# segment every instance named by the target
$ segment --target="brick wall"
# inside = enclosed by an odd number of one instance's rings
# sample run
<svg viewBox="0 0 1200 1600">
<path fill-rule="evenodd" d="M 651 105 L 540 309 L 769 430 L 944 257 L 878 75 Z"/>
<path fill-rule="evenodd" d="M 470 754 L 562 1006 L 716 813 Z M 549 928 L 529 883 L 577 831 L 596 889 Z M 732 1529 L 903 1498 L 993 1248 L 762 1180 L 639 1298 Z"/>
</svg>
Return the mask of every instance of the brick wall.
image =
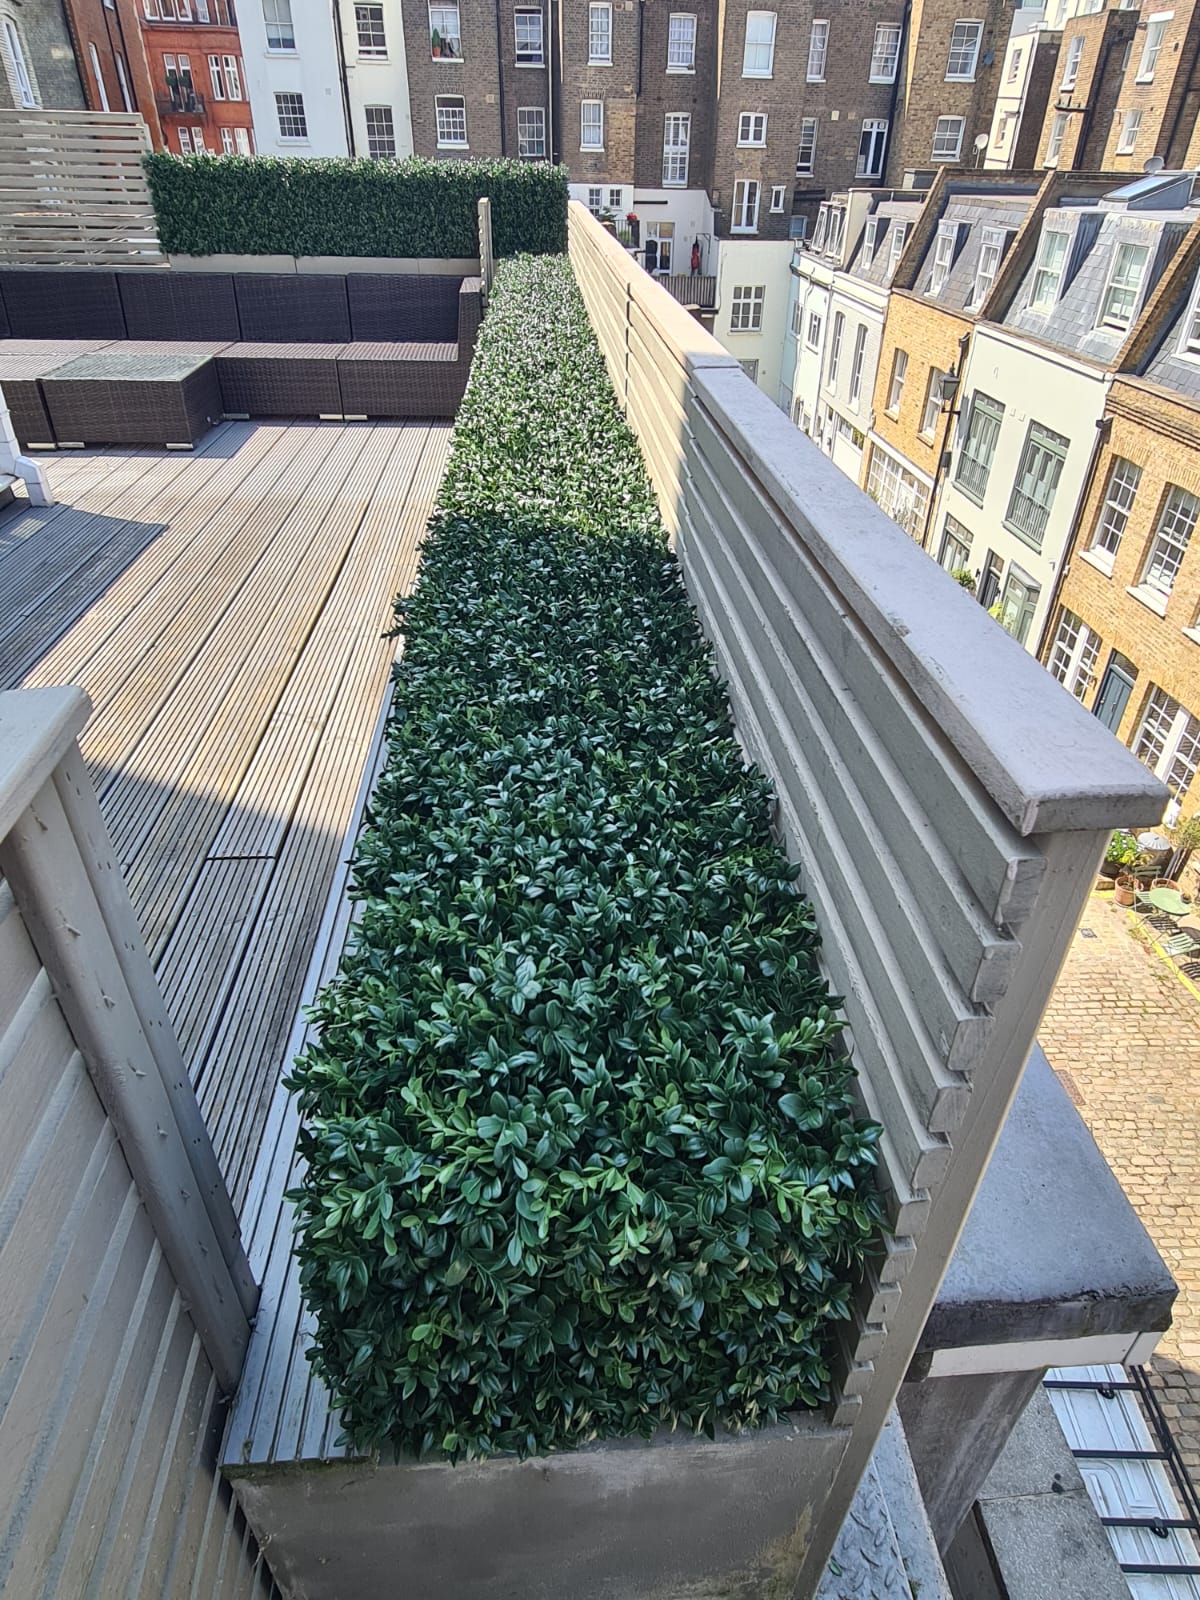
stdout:
<svg viewBox="0 0 1200 1600">
<path fill-rule="evenodd" d="M 189 146 L 193 143 L 196 129 L 200 129 L 207 153 L 225 154 L 222 129 L 251 131 L 252 119 L 239 33 L 235 27 L 201 23 L 157 22 L 140 17 L 142 46 L 165 149 L 180 154 L 178 128 L 188 129 Z M 168 79 L 163 57 L 170 55 L 178 63 L 181 54 L 190 60 L 192 82 L 199 99 L 196 109 L 181 115 L 167 109 Z M 221 60 L 219 83 L 225 98 L 217 97 L 208 60 L 213 54 Z M 237 65 L 237 82 L 230 84 L 224 69 L 225 57 L 232 57 Z M 210 17 L 219 15 L 215 0 L 210 0 Z M 240 88 L 240 99 L 229 98 L 230 88 Z M 88 0 L 88 4 L 102 4 L 102 0 Z"/>
<path fill-rule="evenodd" d="M 60 0 L 22 0 L 21 5 L 5 4 L 4 15 L 15 23 L 34 93 L 39 103 L 48 109 L 71 110 L 85 109 L 86 102 L 75 60 L 66 16 Z M 6 70 L 0 73 L 0 107 L 15 107 L 22 102 L 13 92 L 11 67 L 6 59 Z M 114 108 L 122 109 L 119 99 Z"/>
<path fill-rule="evenodd" d="M 672 9 L 683 9 L 682 0 L 647 0 L 642 12 L 641 82 L 642 92 L 637 123 L 634 180 L 639 187 L 656 188 L 662 185 L 664 121 L 669 113 L 688 113 L 691 117 L 688 187 L 710 189 L 712 181 L 716 120 L 717 8 L 712 0 L 688 0 L 687 10 L 696 17 L 695 70 L 691 73 L 667 70 L 669 19 Z"/>
<path fill-rule="evenodd" d="M 1200 716 L 1200 644 L 1182 630 L 1195 627 L 1200 596 L 1200 539 L 1191 542 L 1162 617 L 1127 591 L 1139 582 L 1168 485 L 1178 485 L 1200 496 L 1200 405 L 1190 404 L 1140 381 L 1115 380 L 1106 412 L 1112 424 L 1084 504 L 1079 533 L 1059 595 L 1059 603 L 1080 617 L 1102 640 L 1094 679 L 1084 698 L 1084 705 L 1094 706 L 1107 663 L 1115 649 L 1138 669 L 1134 689 L 1117 732 L 1123 742 L 1132 743 L 1138 731 L 1151 685 L 1163 689 L 1193 713 Z M 1141 479 L 1109 577 L 1081 554 L 1091 545 L 1104 502 L 1113 458 L 1121 456 L 1141 467 Z M 1058 621 L 1057 611 L 1048 630 L 1044 658 L 1048 660 Z"/>
<path fill-rule="evenodd" d="M 933 156 L 934 135 L 939 116 L 956 116 L 964 119 L 960 164 L 969 166 L 974 163 L 973 139 L 989 132 L 1011 21 L 1011 0 L 985 0 L 985 4 L 968 8 L 959 0 L 914 0 L 904 71 L 904 87 L 888 163 L 889 182 L 899 184 L 903 170 L 938 165 Z M 963 17 L 984 21 L 973 81 L 946 80 L 953 24 Z"/>
<path fill-rule="evenodd" d="M 973 326 L 971 318 L 950 313 L 903 290 L 891 294 L 881 342 L 873 405 L 875 431 L 893 453 L 900 456 L 934 479 L 952 420 L 949 408 L 943 408 L 932 436 L 920 432 L 932 368 L 945 372 L 959 365 L 959 339 Z M 897 349 L 908 353 L 908 366 L 899 412 L 894 415 L 886 410 Z"/>
<path fill-rule="evenodd" d="M 497 49 L 497 11 L 488 0 L 458 0 L 462 51 L 460 59 L 432 58 L 429 10 L 425 0 L 403 0 L 402 9 L 415 154 L 436 158 L 497 156 L 502 153 L 501 113 L 502 88 Z M 465 100 L 468 151 L 437 148 L 436 103 L 438 95 L 460 96 Z M 511 25 L 511 6 L 501 10 L 501 23 Z M 515 107 L 511 125 L 515 131 Z"/>
<path fill-rule="evenodd" d="M 1107 135 L 1097 164 L 1110 171 L 1141 173 L 1146 159 L 1159 154 L 1169 165 L 1181 161 L 1192 137 L 1197 105 L 1192 84 L 1200 42 L 1200 20 L 1196 0 L 1179 0 L 1167 25 L 1151 82 L 1137 82 L 1146 38 L 1146 15 L 1154 8 L 1144 7 L 1141 15 L 1133 14 L 1132 47 L 1115 98 L 1117 103 L 1108 114 L 1108 126 L 1103 125 L 1108 106 L 1096 108 L 1097 139 Z M 1117 148 L 1125 115 L 1133 110 L 1142 113 L 1133 152 L 1121 153 Z M 1124 45 L 1114 55 L 1119 62 L 1124 55 Z"/>
<path fill-rule="evenodd" d="M 611 64 L 592 64 L 589 59 L 589 5 L 583 0 L 562 7 L 562 70 L 560 92 L 562 159 L 569 166 L 571 181 L 598 184 L 629 184 L 634 173 L 638 123 L 637 87 L 639 82 L 640 28 L 639 7 L 631 0 L 611 0 Z M 581 102 L 599 100 L 603 105 L 604 148 L 600 151 L 581 150 Z M 661 160 L 661 119 L 658 130 Z"/>
</svg>

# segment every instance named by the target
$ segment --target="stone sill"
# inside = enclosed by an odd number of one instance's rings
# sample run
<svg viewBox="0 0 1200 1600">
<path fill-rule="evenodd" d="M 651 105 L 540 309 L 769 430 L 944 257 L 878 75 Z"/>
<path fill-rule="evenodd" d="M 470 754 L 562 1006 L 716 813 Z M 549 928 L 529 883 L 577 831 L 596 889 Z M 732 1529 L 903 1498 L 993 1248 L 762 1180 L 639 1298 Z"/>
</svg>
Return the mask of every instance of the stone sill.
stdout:
<svg viewBox="0 0 1200 1600">
<path fill-rule="evenodd" d="M 1106 577 L 1112 579 L 1115 562 L 1114 557 L 1107 557 L 1104 553 L 1091 550 L 1082 550 L 1078 552 L 1080 559 L 1084 561 Z"/>
<path fill-rule="evenodd" d="M 1167 606 L 1167 597 L 1144 585 L 1135 585 L 1126 587 L 1126 593 L 1144 605 L 1160 618 L 1165 617 Z"/>
</svg>

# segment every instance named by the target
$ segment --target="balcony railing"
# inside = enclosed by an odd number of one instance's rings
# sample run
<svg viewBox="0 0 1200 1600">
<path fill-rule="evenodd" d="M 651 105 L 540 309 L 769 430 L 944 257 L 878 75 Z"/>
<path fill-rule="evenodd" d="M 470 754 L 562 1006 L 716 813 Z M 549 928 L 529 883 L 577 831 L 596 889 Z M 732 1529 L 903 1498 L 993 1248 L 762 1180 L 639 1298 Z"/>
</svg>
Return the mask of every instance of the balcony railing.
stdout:
<svg viewBox="0 0 1200 1600">
<path fill-rule="evenodd" d="M 160 94 L 157 98 L 157 108 L 160 115 L 170 116 L 175 115 L 204 116 L 206 108 L 206 98 L 202 93 L 183 87 L 177 87 L 165 94 Z"/>
<path fill-rule="evenodd" d="M 675 274 L 657 279 L 677 301 L 686 306 L 702 309 L 714 309 L 716 304 L 716 276 L 696 274 Z"/>
<path fill-rule="evenodd" d="M 1007 525 L 1020 536 L 1040 550 L 1042 544 L 1050 508 L 1036 500 L 1016 486 L 1013 490 L 1005 520 Z"/>
<path fill-rule="evenodd" d="M 955 474 L 955 482 L 967 494 L 977 501 L 982 503 L 986 490 L 990 467 L 985 463 L 963 453 L 959 458 Z"/>
</svg>

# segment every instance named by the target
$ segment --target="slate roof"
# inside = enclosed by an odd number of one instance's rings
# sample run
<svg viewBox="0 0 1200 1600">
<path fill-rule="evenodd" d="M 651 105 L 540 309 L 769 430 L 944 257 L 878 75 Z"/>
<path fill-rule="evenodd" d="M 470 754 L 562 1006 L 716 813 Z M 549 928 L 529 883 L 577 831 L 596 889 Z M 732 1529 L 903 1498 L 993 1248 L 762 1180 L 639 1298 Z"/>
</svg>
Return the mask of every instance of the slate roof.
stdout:
<svg viewBox="0 0 1200 1600">
<path fill-rule="evenodd" d="M 1143 375 L 1151 381 L 1194 399 L 1200 400 L 1200 356 L 1179 354 L 1186 324 L 1189 319 L 1196 284 L 1194 279 L 1185 297 L 1181 299 L 1170 316 L 1165 319 L 1157 347 L 1153 351 L 1143 369 Z"/>
<path fill-rule="evenodd" d="M 925 196 L 915 193 L 911 199 L 895 198 L 879 201 L 870 215 L 879 219 L 874 253 L 870 266 L 863 266 L 863 240 L 861 236 L 847 268 L 851 275 L 860 280 L 884 287 L 888 281 L 892 230 L 898 223 L 914 224 L 920 214 Z"/>
<path fill-rule="evenodd" d="M 1146 244 L 1150 251 L 1131 319 L 1136 320 L 1193 218 L 1185 212 L 1154 213 L 1095 205 L 1062 206 L 1046 212 L 1041 229 L 1066 231 L 1069 238 L 1065 269 L 1055 304 L 1047 310 L 1035 310 L 1030 305 L 1041 240 L 1003 320 L 1005 324 L 1101 364 L 1112 362 L 1127 336 L 1128 328 L 1097 327 L 1112 265 L 1121 243 Z"/>
<path fill-rule="evenodd" d="M 956 223 L 961 225 L 949 276 L 936 300 L 937 304 L 951 310 L 966 310 L 976 280 L 985 228 L 1003 228 L 1013 236 L 1024 220 L 1035 198 L 1032 193 L 1009 194 L 952 194 L 931 237 L 916 278 L 915 289 L 921 295 L 929 297 L 935 262 L 936 241 L 942 225 Z"/>
</svg>

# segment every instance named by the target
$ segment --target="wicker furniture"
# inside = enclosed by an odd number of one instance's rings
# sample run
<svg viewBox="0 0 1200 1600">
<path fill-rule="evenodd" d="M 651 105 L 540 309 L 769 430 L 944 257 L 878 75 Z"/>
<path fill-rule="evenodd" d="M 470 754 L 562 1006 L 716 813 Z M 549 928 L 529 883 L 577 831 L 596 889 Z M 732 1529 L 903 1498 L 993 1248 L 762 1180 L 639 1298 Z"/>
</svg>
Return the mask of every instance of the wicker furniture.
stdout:
<svg viewBox="0 0 1200 1600">
<path fill-rule="evenodd" d="M 339 355 L 336 365 L 344 413 L 347 418 L 388 417 L 453 417 L 465 387 L 467 368 L 459 363 L 457 343 L 359 343 L 348 344 Z"/>
<path fill-rule="evenodd" d="M 459 298 L 462 279 L 445 275 L 407 276 L 376 274 L 351 274 L 346 278 L 352 340 L 366 343 L 454 342 L 459 336 Z"/>
<path fill-rule="evenodd" d="M 57 441 L 74 444 L 159 444 L 191 447 L 223 414 L 211 349 L 157 345 L 150 349 L 120 345 L 77 358 L 47 375 L 40 384 Z"/>
<path fill-rule="evenodd" d="M 346 343 L 351 336 L 346 283 L 344 276 L 315 274 L 242 274 L 234 277 L 241 340 L 249 343 L 303 341 L 310 343 Z"/>
<path fill-rule="evenodd" d="M 0 291 L 13 337 L 28 339 L 62 339 L 77 338 L 110 341 L 124 338 L 127 333 L 114 271 L 95 270 L 7 269 L 0 271 Z"/>
<path fill-rule="evenodd" d="M 232 273 L 185 273 L 145 269 L 120 271 L 116 274 L 127 338 L 137 340 L 195 340 L 235 342 L 242 338 Z"/>
<path fill-rule="evenodd" d="M 344 409 L 338 380 L 337 359 L 343 350 L 343 344 L 241 343 L 229 346 L 216 357 L 215 365 L 226 416 L 298 416 L 342 417 Z"/>
<path fill-rule="evenodd" d="M 93 340 L 36 340 L 11 339 L 0 342 L 0 384 L 18 441 L 22 448 L 52 448 L 56 442 L 52 425 L 45 406 L 39 380 L 79 357 L 106 348 L 108 342 Z"/>
</svg>

